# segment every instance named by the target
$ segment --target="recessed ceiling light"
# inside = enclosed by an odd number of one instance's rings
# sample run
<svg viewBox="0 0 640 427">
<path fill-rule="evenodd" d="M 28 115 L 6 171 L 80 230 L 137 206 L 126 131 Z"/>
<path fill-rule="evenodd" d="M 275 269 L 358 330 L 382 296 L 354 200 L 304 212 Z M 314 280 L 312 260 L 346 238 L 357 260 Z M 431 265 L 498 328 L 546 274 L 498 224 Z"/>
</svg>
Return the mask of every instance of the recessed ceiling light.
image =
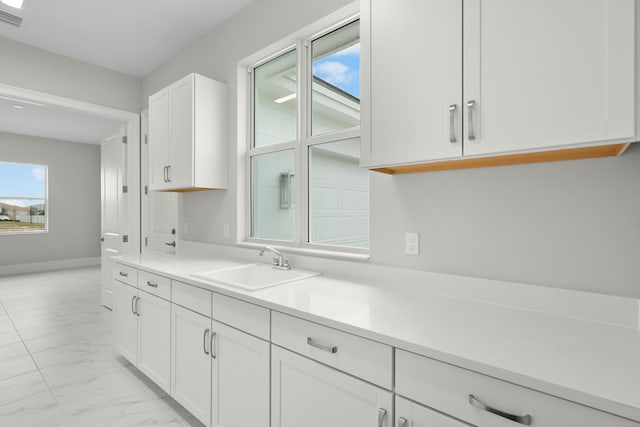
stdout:
<svg viewBox="0 0 640 427">
<path fill-rule="evenodd" d="M 17 105 L 13 105 L 13 108 L 22 110 L 22 109 L 26 108 L 24 106 L 16 104 Z"/>
<path fill-rule="evenodd" d="M 3 3 L 9 6 L 17 9 L 21 9 L 22 8 L 23 0 L 1 0 L 2 2 Z"/>
</svg>

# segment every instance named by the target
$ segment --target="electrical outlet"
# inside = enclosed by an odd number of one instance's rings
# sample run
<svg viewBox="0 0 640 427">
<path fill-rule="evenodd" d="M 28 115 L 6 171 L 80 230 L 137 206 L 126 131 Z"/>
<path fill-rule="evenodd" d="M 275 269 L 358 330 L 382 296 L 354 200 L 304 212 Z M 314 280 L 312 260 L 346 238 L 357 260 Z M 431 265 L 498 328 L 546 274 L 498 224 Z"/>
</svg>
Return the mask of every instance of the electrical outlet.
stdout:
<svg viewBox="0 0 640 427">
<path fill-rule="evenodd" d="M 408 255 L 419 255 L 419 233 L 413 233 L 407 232 L 405 235 L 405 253 Z"/>
<path fill-rule="evenodd" d="M 184 222 L 183 225 L 183 234 L 185 235 L 189 234 L 189 224 L 188 222 Z"/>
<path fill-rule="evenodd" d="M 223 234 L 224 238 L 229 238 L 230 234 L 230 229 L 229 224 L 224 224 L 223 229 Z"/>
</svg>

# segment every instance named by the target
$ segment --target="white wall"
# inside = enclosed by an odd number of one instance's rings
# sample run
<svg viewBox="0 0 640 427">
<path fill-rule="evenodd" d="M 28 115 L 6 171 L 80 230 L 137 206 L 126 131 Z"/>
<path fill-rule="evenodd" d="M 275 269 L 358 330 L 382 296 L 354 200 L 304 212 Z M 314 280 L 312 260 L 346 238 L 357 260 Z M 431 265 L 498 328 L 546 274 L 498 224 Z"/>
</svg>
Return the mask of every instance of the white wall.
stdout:
<svg viewBox="0 0 640 427">
<path fill-rule="evenodd" d="M 640 189 L 640 145 L 620 158 L 590 160 L 410 175 L 392 177 L 376 173 L 371 173 L 371 262 L 376 263 L 523 282 L 555 287 L 588 290 L 607 294 L 640 297 Z M 348 3 L 343 0 L 259 0 L 149 75 L 143 82 L 143 93 L 145 97 L 190 72 L 197 72 L 229 84 L 230 189 L 226 191 L 182 194 L 182 220 L 189 223 L 189 232 L 181 236 L 186 240 L 231 244 L 235 242 L 238 185 L 236 169 L 238 136 L 237 62 Z M 417 257 L 404 255 L 404 231 L 420 232 L 421 255 Z M 230 224 L 232 232 L 229 238 L 223 238 L 223 224 Z"/>
<path fill-rule="evenodd" d="M 46 93 L 106 106 L 133 112 L 141 112 L 141 79 L 106 69 L 0 37 L 0 52 L 2 53 L 0 71 L 0 83 Z"/>
<path fill-rule="evenodd" d="M 0 266 L 100 257 L 100 146 L 82 144 L 4 133 L 0 133 L 0 160 L 4 161 L 48 165 L 48 208 L 49 232 L 45 233 L 16 235 L 0 235 L 2 251 L 0 258 Z"/>
</svg>

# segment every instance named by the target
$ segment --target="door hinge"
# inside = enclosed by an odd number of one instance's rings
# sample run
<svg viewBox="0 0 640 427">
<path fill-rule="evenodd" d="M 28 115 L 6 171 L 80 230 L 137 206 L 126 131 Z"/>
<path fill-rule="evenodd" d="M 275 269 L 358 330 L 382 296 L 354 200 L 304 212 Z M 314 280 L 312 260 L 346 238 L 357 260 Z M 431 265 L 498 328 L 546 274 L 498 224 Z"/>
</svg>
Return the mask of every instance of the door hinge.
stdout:
<svg viewBox="0 0 640 427">
<path fill-rule="evenodd" d="M 123 243 L 128 243 L 129 237 L 128 235 L 123 235 Z"/>
<path fill-rule="evenodd" d="M 146 184 L 144 187 L 144 194 L 147 195 L 148 193 L 148 187 Z"/>
<path fill-rule="evenodd" d="M 144 144 L 148 144 L 148 136 L 146 133 L 144 136 Z"/>
<path fill-rule="evenodd" d="M 123 194 L 124 193 L 128 193 L 128 185 L 127 187 L 126 185 L 122 187 Z"/>
<path fill-rule="evenodd" d="M 148 246 L 148 237 L 145 237 L 144 242 L 145 240 L 145 247 Z"/>
<path fill-rule="evenodd" d="M 127 144 L 128 142 L 128 138 L 127 136 L 123 136 L 122 139 L 122 143 Z"/>
</svg>

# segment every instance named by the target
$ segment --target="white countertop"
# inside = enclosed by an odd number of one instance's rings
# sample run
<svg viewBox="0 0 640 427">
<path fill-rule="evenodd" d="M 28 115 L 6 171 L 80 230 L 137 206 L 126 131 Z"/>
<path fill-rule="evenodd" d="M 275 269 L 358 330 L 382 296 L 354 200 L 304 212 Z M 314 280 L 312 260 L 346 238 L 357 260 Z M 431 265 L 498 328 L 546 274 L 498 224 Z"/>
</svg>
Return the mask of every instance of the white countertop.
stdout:
<svg viewBox="0 0 640 427">
<path fill-rule="evenodd" d="M 640 332 L 638 328 L 569 317 L 431 293 L 417 286 L 407 286 L 396 283 L 370 285 L 359 281 L 339 279 L 326 274 L 296 282 L 256 291 L 247 291 L 224 285 L 215 285 L 190 277 L 192 273 L 248 264 L 244 261 L 197 256 L 145 255 L 136 254 L 117 258 L 117 262 L 139 268 L 279 311 L 317 322 L 439 360 L 628 418 L 640 422 Z"/>
</svg>

